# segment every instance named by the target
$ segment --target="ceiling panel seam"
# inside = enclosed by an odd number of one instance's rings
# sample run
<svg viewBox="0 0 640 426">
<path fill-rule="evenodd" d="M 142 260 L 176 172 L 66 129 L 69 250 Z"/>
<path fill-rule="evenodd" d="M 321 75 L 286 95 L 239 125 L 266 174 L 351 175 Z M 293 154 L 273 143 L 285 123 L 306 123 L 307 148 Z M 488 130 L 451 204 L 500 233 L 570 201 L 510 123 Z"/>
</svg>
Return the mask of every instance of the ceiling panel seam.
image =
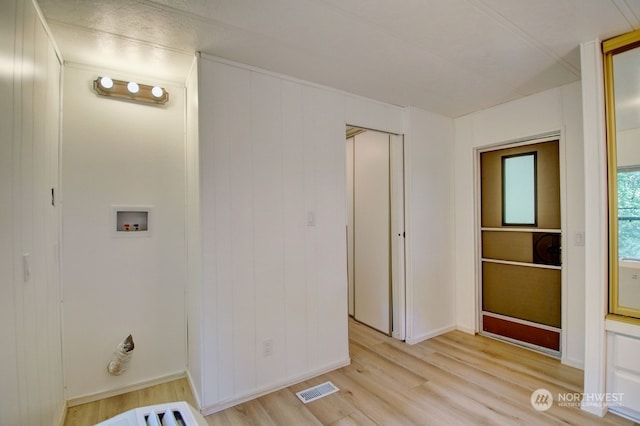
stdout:
<svg viewBox="0 0 640 426">
<path fill-rule="evenodd" d="M 206 24 L 219 25 L 222 27 L 239 31 L 258 36 L 264 39 L 269 39 L 288 46 L 293 49 L 309 50 L 303 46 L 293 43 L 286 39 L 278 38 L 269 35 L 226 23 L 212 18 L 162 4 L 152 0 L 133 0 L 137 3 L 143 6 L 153 8 L 171 14 L 177 14 L 184 17 L 196 19 Z M 429 51 L 425 50 L 417 43 L 411 40 L 405 39 L 389 29 L 383 29 L 378 25 L 370 21 L 343 9 L 336 7 L 321 0 L 306 0 L 322 4 L 331 11 L 361 22 L 374 30 L 380 32 L 397 40 L 401 43 L 409 44 L 418 50 L 429 56 L 436 58 L 457 68 L 459 65 Z M 528 94 L 517 87 L 503 82 L 503 85 L 509 88 L 513 93 L 517 93 L 520 97 Z M 468 75 L 479 76 L 490 80 L 493 76 L 485 76 L 475 72 L 470 72 L 463 68 L 461 71 Z M 442 96 L 427 87 L 420 87 L 425 91 L 436 96 Z M 215 52 L 207 52 L 211 54 L 215 56 Z M 328 61 L 332 58 L 326 58 Z"/>
<path fill-rule="evenodd" d="M 191 19 L 197 20 L 205 24 L 218 26 L 226 29 L 233 30 L 256 36 L 262 39 L 271 40 L 294 49 L 309 50 L 302 46 L 291 42 L 287 39 L 280 37 L 280 38 L 272 36 L 263 32 L 258 32 L 248 29 L 245 27 L 234 25 L 210 17 L 197 14 L 187 11 L 158 3 L 152 0 L 132 0 L 135 2 L 143 6 L 153 8 L 170 14 L 171 15 L 179 15 Z M 201 46 L 197 46 L 195 50 L 199 51 L 201 50 Z M 216 55 L 216 53 L 209 51 L 208 53 L 212 55 Z"/>
<path fill-rule="evenodd" d="M 162 49 L 180 54 L 193 55 L 196 53 L 190 50 L 185 50 L 156 43 L 141 39 L 127 36 L 117 33 L 106 31 L 99 29 L 81 26 L 67 22 L 49 18 L 48 22 L 57 26 L 65 27 L 73 30 L 99 34 L 104 34 L 112 37 L 130 42 L 139 44 L 154 48 Z"/>
<path fill-rule="evenodd" d="M 481 0 L 467 0 L 476 6 L 476 7 L 505 28 L 513 34 L 540 51 L 562 66 L 568 71 L 579 77 L 581 75 L 580 70 L 568 62 L 551 49 L 544 44 L 538 41 L 512 21 L 485 3 Z"/>
<path fill-rule="evenodd" d="M 207 23 L 215 23 L 225 27 L 237 28 L 223 22 L 210 17 L 201 15 L 194 13 L 181 9 L 163 4 L 157 2 L 152 0 L 132 0 L 141 5 L 159 10 L 165 12 L 167 12 L 172 15 L 177 15 Z"/>
<path fill-rule="evenodd" d="M 393 38 L 406 45 L 410 45 L 427 55 L 432 57 L 437 58 L 441 61 L 459 69 L 466 74 L 481 77 L 488 80 L 492 80 L 494 76 L 483 75 L 480 73 L 467 71 L 466 67 L 460 68 L 460 64 L 453 62 L 446 58 L 425 49 L 416 41 L 409 38 L 404 38 L 399 34 L 387 27 L 383 27 L 379 24 L 363 17 L 352 12 L 329 3 L 324 0 L 315 0 L 316 2 L 324 4 L 328 8 L 348 17 L 353 20 L 356 20 L 373 28 Z M 502 81 L 501 84 L 520 96 L 525 96 L 531 94 L 522 90 L 515 86 Z"/>
<path fill-rule="evenodd" d="M 626 0 L 611 0 L 614 5 L 626 20 L 633 29 L 637 29 L 640 28 L 640 20 L 635 14 L 629 5 Z"/>
</svg>

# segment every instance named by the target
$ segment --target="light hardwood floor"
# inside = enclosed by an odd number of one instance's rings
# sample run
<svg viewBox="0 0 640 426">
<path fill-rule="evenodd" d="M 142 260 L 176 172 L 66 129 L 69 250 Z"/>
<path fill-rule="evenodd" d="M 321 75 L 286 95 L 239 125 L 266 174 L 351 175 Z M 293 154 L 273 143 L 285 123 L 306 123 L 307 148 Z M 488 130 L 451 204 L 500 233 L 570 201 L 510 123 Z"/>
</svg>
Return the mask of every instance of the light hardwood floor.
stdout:
<svg viewBox="0 0 640 426">
<path fill-rule="evenodd" d="M 540 412 L 533 409 L 530 403 L 531 392 L 540 388 L 548 389 L 555 397 L 560 393 L 578 393 L 582 391 L 582 371 L 563 365 L 553 358 L 481 336 L 473 336 L 456 331 L 411 346 L 385 336 L 351 320 L 349 325 L 351 365 L 327 374 L 206 417 L 208 425 L 418 425 L 448 425 L 452 424 L 475 425 L 511 425 L 518 424 L 537 425 L 564 424 L 587 425 L 631 425 L 635 423 L 609 413 L 603 419 L 589 414 L 576 407 L 562 407 L 555 403 L 548 411 Z M 173 382 L 68 409 L 66 425 L 80 426 L 91 425 L 131 408 L 176 400 L 194 402 L 186 378 Z M 307 404 L 302 404 L 294 394 L 299 391 L 330 379 L 341 391 Z"/>
</svg>

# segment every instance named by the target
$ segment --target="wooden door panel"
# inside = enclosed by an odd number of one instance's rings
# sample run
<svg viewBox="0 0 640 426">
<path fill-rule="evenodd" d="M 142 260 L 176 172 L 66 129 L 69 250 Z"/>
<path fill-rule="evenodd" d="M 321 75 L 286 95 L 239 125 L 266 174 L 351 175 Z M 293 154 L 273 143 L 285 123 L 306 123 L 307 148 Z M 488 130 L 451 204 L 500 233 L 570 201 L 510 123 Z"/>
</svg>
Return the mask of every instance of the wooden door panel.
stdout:
<svg viewBox="0 0 640 426">
<path fill-rule="evenodd" d="M 533 262 L 533 233 L 529 232 L 518 233 L 490 231 L 482 231 L 482 257 L 489 259 L 503 260 L 521 262 Z"/>
<path fill-rule="evenodd" d="M 517 340 L 523 342 L 538 346 L 544 347 L 556 351 L 560 351 L 560 333 L 555 331 L 507 320 L 503 318 L 498 318 L 487 315 L 483 315 L 483 331 Z"/>
<path fill-rule="evenodd" d="M 487 259 L 550 265 L 561 266 L 561 238 L 558 234 L 542 232 L 514 232 L 482 231 L 482 258 Z"/>
<path fill-rule="evenodd" d="M 561 274 L 560 270 L 484 262 L 482 267 L 483 297 L 483 311 L 491 312 L 537 323 L 559 328 L 561 324 L 560 307 Z"/>
</svg>

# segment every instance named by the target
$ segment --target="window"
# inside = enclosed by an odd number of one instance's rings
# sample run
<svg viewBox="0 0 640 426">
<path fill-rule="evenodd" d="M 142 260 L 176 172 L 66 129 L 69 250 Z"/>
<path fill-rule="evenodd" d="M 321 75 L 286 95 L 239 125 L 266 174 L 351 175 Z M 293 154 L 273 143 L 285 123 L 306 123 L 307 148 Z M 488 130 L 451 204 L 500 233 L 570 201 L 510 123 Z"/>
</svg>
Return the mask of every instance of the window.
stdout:
<svg viewBox="0 0 640 426">
<path fill-rule="evenodd" d="M 621 259 L 627 259 L 640 260 L 640 169 L 619 169 L 617 174 L 618 192 L 618 257 Z"/>
</svg>

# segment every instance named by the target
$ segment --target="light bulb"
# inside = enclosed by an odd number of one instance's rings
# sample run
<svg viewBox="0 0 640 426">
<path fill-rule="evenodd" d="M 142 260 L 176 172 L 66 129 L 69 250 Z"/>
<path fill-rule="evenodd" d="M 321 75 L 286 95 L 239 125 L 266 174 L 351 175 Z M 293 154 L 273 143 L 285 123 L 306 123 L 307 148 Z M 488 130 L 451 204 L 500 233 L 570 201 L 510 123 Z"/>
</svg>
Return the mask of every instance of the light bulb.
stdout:
<svg viewBox="0 0 640 426">
<path fill-rule="evenodd" d="M 161 98 L 163 96 L 164 92 L 165 91 L 161 88 L 157 86 L 154 86 L 151 91 L 153 96 L 157 98 Z"/>
<path fill-rule="evenodd" d="M 139 85 L 135 82 L 132 81 L 127 84 L 127 88 L 130 93 L 134 94 L 138 93 L 139 89 Z"/>
<path fill-rule="evenodd" d="M 107 77 L 101 77 L 100 82 L 100 84 L 103 88 L 107 89 L 111 89 L 113 86 L 113 81 L 111 78 Z"/>
</svg>

